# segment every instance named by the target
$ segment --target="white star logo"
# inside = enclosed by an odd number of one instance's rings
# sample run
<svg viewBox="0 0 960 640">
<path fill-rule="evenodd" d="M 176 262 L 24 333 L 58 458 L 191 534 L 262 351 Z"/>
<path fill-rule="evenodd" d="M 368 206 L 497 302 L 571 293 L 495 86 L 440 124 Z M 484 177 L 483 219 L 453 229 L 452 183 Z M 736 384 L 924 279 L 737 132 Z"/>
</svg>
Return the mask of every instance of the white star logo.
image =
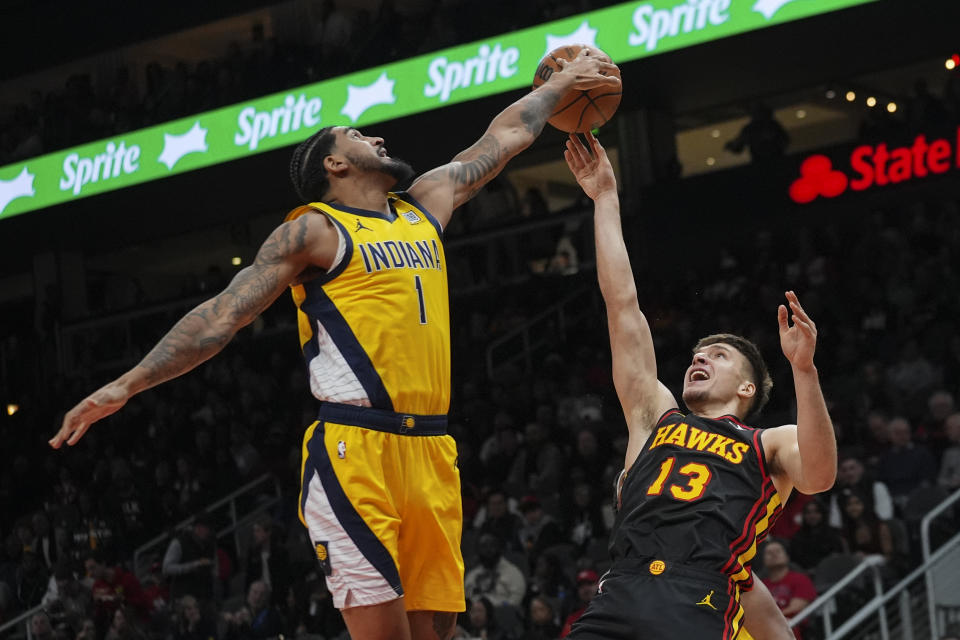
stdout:
<svg viewBox="0 0 960 640">
<path fill-rule="evenodd" d="M 560 35 L 558 36 L 547 34 L 546 39 L 546 50 L 541 58 L 557 48 L 566 45 L 583 45 L 593 47 L 597 47 L 595 40 L 598 29 L 592 29 L 586 19 L 575 31 L 567 35 Z"/>
<path fill-rule="evenodd" d="M 753 7 L 753 11 L 761 13 L 767 20 L 772 19 L 777 12 L 784 6 L 796 0 L 758 0 Z"/>
<path fill-rule="evenodd" d="M 22 170 L 18 176 L 11 180 L 0 180 L 0 215 L 4 211 L 8 204 L 15 199 L 21 197 L 31 197 L 35 195 L 35 191 L 33 185 L 35 174 L 30 174 L 26 165 Z"/>
<path fill-rule="evenodd" d="M 395 81 L 388 78 L 384 71 L 373 84 L 363 87 L 357 87 L 352 84 L 348 85 L 348 98 L 345 106 L 341 109 L 340 113 L 350 117 L 353 122 L 357 121 L 364 112 L 373 106 L 380 104 L 392 104 L 396 102 L 396 98 L 393 92 Z"/>
<path fill-rule="evenodd" d="M 196 152 L 206 152 L 208 148 L 205 138 L 208 130 L 201 127 L 197 120 L 192 127 L 186 133 L 178 135 L 164 134 L 164 148 L 158 159 L 162 163 L 166 165 L 168 169 L 172 170 L 176 163 L 185 155 Z"/>
</svg>

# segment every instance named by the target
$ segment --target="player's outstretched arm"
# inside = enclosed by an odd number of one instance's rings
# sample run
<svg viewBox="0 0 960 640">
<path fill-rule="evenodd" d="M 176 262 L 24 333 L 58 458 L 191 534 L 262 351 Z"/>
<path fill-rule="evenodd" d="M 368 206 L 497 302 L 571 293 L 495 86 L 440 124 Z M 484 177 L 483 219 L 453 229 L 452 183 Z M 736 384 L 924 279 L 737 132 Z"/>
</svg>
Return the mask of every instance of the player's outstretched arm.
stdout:
<svg viewBox="0 0 960 640">
<path fill-rule="evenodd" d="M 622 232 L 617 184 L 612 166 L 603 147 L 592 134 L 586 134 L 589 144 L 589 150 L 576 135 L 570 135 L 564 155 L 569 167 L 586 194 L 594 201 L 595 209 L 594 217 L 598 280 L 607 310 L 611 345 L 614 383 L 632 435 L 636 435 L 637 444 L 642 445 L 657 418 L 666 410 L 677 406 L 670 392 L 658 382 L 654 346 L 648 322 L 639 307 L 636 285 Z"/>
<path fill-rule="evenodd" d="M 787 306 L 781 304 L 778 309 L 778 320 L 781 345 L 784 354 L 790 362 L 794 380 L 797 408 L 797 425 L 789 425 L 767 430 L 763 437 L 764 448 L 773 462 L 772 467 L 775 474 L 781 476 L 800 492 L 810 494 L 826 491 L 832 487 L 836 479 L 837 463 L 837 449 L 835 433 L 819 383 L 818 373 L 813 360 L 816 344 L 817 330 L 814 322 L 803 309 L 795 293 L 788 290 L 786 296 L 793 322 L 792 327 L 789 323 Z M 783 493 L 782 485 L 777 488 Z"/>
<path fill-rule="evenodd" d="M 305 215 L 274 230 L 259 250 L 254 263 L 240 271 L 220 294 L 202 303 L 185 315 L 135 367 L 81 401 L 65 415 L 61 428 L 48 444 L 58 449 L 64 442 L 73 446 L 95 422 L 118 411 L 135 394 L 187 372 L 219 352 L 238 330 L 251 322 L 280 295 L 295 278 L 310 265 L 330 265 L 336 250 L 337 236 L 324 216 Z"/>
<path fill-rule="evenodd" d="M 741 594 L 741 604 L 744 610 L 744 626 L 754 640 L 795 640 L 795 636 L 790 629 L 784 616 L 764 583 L 757 579 L 753 582 L 753 589 Z"/>
<path fill-rule="evenodd" d="M 572 89 L 586 90 L 602 86 L 620 87 L 620 78 L 604 74 L 612 71 L 616 66 L 585 46 L 573 61 L 557 60 L 561 70 L 556 72 L 541 86 L 509 106 L 494 118 L 481 138 L 471 146 L 454 157 L 451 162 L 429 171 L 416 180 L 408 191 L 427 208 L 445 227 L 453 211 L 474 196 L 482 187 L 499 173 L 510 159 L 528 147 L 539 135 L 561 98 Z"/>
</svg>

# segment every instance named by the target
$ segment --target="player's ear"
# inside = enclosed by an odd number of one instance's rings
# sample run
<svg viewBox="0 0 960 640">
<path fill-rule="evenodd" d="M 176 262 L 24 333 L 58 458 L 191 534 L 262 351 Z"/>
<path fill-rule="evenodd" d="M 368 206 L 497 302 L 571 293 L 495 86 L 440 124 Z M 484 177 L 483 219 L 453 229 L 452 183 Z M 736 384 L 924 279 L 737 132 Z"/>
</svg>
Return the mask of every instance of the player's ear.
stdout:
<svg viewBox="0 0 960 640">
<path fill-rule="evenodd" d="M 339 154 L 332 153 L 323 158 L 323 162 L 324 168 L 328 175 L 335 175 L 339 176 L 346 171 L 348 165 L 345 158 Z"/>
<path fill-rule="evenodd" d="M 752 381 L 746 380 L 739 385 L 738 391 L 738 395 L 744 398 L 751 398 L 755 395 L 756 391 L 756 385 Z"/>
</svg>

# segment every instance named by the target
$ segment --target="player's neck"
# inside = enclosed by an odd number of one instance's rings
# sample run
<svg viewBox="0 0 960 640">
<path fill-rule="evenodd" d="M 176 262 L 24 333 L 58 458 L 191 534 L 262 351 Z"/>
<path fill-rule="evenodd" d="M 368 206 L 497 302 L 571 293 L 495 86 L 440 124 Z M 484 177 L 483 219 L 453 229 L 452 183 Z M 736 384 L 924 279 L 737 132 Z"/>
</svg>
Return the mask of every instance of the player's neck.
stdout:
<svg viewBox="0 0 960 640">
<path fill-rule="evenodd" d="M 373 211 L 389 215 L 390 211 L 387 195 L 390 186 L 387 182 L 378 176 L 359 176 L 355 178 L 349 178 L 329 191 L 327 201 L 332 204 Z"/>
<path fill-rule="evenodd" d="M 703 418 L 714 419 L 729 415 L 739 417 L 739 402 L 735 400 L 725 402 L 717 400 L 708 400 L 694 406 L 688 404 L 688 408 L 695 414 Z"/>
</svg>

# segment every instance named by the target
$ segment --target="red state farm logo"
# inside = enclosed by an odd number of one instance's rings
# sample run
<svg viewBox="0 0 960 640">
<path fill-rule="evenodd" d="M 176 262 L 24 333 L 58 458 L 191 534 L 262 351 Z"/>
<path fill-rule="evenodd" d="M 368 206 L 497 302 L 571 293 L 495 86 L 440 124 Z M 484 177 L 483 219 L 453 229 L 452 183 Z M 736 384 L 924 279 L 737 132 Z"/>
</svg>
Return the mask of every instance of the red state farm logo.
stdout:
<svg viewBox="0 0 960 640">
<path fill-rule="evenodd" d="M 952 166 L 960 170 L 960 127 L 958 127 L 955 148 L 948 138 L 938 138 L 928 142 L 926 135 L 918 135 L 909 146 L 890 147 L 887 143 L 857 146 L 852 152 L 849 159 L 850 176 L 834 168 L 830 159 L 823 155 L 815 155 L 806 159 L 800 167 L 801 177 L 793 182 L 789 190 L 790 198 L 797 203 L 804 204 L 812 202 L 819 197 L 833 198 L 845 192 L 848 188 L 853 191 L 863 191 L 876 187 L 884 187 L 949 172 Z"/>
<path fill-rule="evenodd" d="M 801 166 L 800 171 L 801 177 L 792 184 L 789 190 L 790 198 L 795 202 L 802 204 L 810 203 L 818 197 L 834 198 L 846 191 L 849 183 L 848 177 L 840 171 L 833 169 L 832 162 L 829 158 L 823 155 L 815 155 L 806 159 Z"/>
</svg>

